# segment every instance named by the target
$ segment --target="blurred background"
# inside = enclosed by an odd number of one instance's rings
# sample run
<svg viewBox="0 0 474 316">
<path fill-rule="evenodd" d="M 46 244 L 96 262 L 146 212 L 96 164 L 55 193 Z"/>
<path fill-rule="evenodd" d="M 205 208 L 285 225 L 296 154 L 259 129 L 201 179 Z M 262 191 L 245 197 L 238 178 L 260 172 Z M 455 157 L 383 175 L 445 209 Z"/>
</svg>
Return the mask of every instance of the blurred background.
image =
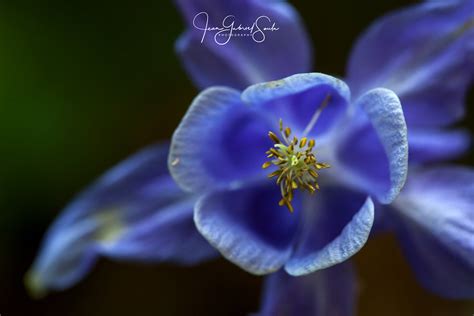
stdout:
<svg viewBox="0 0 474 316">
<path fill-rule="evenodd" d="M 222 259 L 192 268 L 182 268 L 166 264 L 146 265 L 101 260 L 89 276 L 74 288 L 36 301 L 29 298 L 22 284 L 23 275 L 33 260 L 44 232 L 55 217 L 71 198 L 104 171 L 145 145 L 169 138 L 197 91 L 186 76 L 173 50 L 174 41 L 184 29 L 181 18 L 170 1 L 145 0 L 135 1 L 116 0 L 112 1 L 54 1 L 1 0 L 0 7 L 0 315 L 6 315 L 241 315 L 258 310 L 262 278 L 249 275 Z M 473 315 L 474 302 L 444 300 L 425 291 L 418 285 L 393 239 L 388 236 L 371 241 L 356 257 L 361 285 L 358 315 Z M 377 16 L 416 1 L 387 0 L 383 1 L 361 0 L 356 1 L 297 1 L 292 2 L 302 15 L 315 44 L 316 70 L 343 77 L 346 60 L 355 39 Z M 474 132 L 474 99 L 472 91 L 469 97 L 469 117 L 462 123 Z M 473 166 L 474 158 L 471 153 L 460 161 Z"/>
</svg>

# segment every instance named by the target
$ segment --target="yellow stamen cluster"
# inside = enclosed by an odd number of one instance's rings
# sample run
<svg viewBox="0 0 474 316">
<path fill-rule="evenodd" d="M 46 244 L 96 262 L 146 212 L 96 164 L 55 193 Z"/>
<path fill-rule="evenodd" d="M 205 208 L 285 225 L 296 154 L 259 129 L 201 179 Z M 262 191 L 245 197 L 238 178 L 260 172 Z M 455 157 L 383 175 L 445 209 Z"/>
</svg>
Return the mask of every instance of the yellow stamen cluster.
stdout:
<svg viewBox="0 0 474 316">
<path fill-rule="evenodd" d="M 311 194 L 319 190 L 319 185 L 317 181 L 319 176 L 318 172 L 320 169 L 329 168 L 329 164 L 318 162 L 313 151 L 315 144 L 315 140 L 304 137 L 300 140 L 295 136 L 290 142 L 291 130 L 289 127 L 284 128 L 282 120 L 280 118 L 280 130 L 282 141 L 272 130 L 268 134 L 269 138 L 275 143 L 266 153 L 271 160 L 264 163 L 262 167 L 265 169 L 273 165 L 279 168 L 267 176 L 270 178 L 277 177 L 276 183 L 280 185 L 282 198 L 279 203 L 280 207 L 284 205 L 288 208 L 291 213 L 294 209 L 291 203 L 293 199 L 293 191 L 299 188 L 310 192 Z"/>
</svg>

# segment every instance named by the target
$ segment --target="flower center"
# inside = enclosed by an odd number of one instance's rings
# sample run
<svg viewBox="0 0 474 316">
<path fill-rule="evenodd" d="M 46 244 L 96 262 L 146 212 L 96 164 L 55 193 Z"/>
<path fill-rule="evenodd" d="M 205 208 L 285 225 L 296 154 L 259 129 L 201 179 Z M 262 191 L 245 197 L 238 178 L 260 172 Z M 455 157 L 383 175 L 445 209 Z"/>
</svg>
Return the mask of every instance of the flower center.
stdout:
<svg viewBox="0 0 474 316">
<path fill-rule="evenodd" d="M 281 138 L 277 136 L 274 132 L 269 131 L 268 136 L 275 144 L 265 153 L 270 160 L 264 163 L 261 167 L 265 169 L 275 165 L 278 168 L 267 176 L 270 178 L 276 177 L 276 183 L 280 186 L 282 199 L 278 202 L 280 206 L 286 205 L 290 212 L 294 211 L 292 204 L 294 190 L 300 189 L 313 194 L 320 188 L 318 182 L 319 170 L 329 168 L 329 164 L 320 162 L 316 159 L 314 148 L 316 143 L 314 139 L 309 139 L 305 136 L 313 127 L 322 111 L 329 101 L 331 95 L 327 95 L 320 107 L 315 113 L 303 133 L 303 137 L 299 139 L 295 135 L 291 140 L 291 128 L 283 126 L 283 122 L 280 118 L 279 127 Z"/>
</svg>

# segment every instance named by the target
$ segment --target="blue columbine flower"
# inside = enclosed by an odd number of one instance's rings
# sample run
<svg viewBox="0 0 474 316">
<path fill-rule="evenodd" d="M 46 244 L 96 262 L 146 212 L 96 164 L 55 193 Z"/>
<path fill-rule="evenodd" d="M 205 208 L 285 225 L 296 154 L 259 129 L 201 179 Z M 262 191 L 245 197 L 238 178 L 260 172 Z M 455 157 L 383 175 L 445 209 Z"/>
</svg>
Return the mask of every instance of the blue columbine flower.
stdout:
<svg viewBox="0 0 474 316">
<path fill-rule="evenodd" d="M 395 199 L 405 182 L 408 160 L 408 152 L 406 128 L 400 103 L 395 93 L 385 89 L 372 89 L 351 103 L 349 88 L 343 81 L 323 74 L 311 73 L 294 75 L 284 79 L 253 85 L 241 92 L 232 88 L 216 87 L 206 89 L 196 98 L 173 136 L 170 150 L 169 167 L 173 177 L 184 189 L 200 196 L 195 208 L 194 220 L 200 233 L 227 258 L 249 272 L 262 275 L 283 268 L 292 275 L 302 275 L 340 263 L 350 257 L 364 245 L 370 232 L 374 217 L 374 208 L 371 196 L 381 203 L 389 203 Z M 263 167 L 273 165 L 271 175 L 277 180 L 269 180 Z M 317 194 L 300 194 L 302 190 L 314 193 L 320 190 Z M 286 205 L 292 213 L 278 206 Z"/>
<path fill-rule="evenodd" d="M 385 147 L 377 141 L 377 129 L 364 130 L 366 118 L 357 114 L 350 127 L 361 126 L 343 146 L 337 140 L 338 157 L 346 157 L 352 150 L 354 159 L 337 164 L 323 147 L 329 143 L 328 122 L 341 115 L 348 98 L 347 87 L 343 84 L 321 113 L 312 132 L 317 133 L 314 155 L 318 162 L 329 163 L 331 168 L 318 170 L 321 191 L 311 198 L 319 209 L 314 212 L 301 211 L 302 194 L 295 190 L 294 215 L 277 206 L 281 198 L 281 191 L 270 183 L 260 184 L 259 166 L 254 167 L 255 175 L 251 186 L 233 178 L 237 166 L 248 173 L 256 158 L 246 154 L 257 152 L 247 146 L 249 140 L 265 151 L 273 144 L 253 131 L 266 133 L 270 130 L 282 139 L 277 117 L 264 130 L 251 125 L 261 108 L 236 113 L 243 121 L 234 120 L 234 126 L 212 126 L 229 132 L 222 143 L 210 143 L 203 146 L 187 143 L 188 148 L 207 151 L 206 163 L 218 177 L 218 190 L 229 183 L 233 187 L 229 191 L 206 194 L 197 205 L 202 215 L 204 202 L 210 206 L 202 218 L 204 224 L 237 223 L 236 228 L 250 227 L 237 233 L 259 232 L 264 242 L 242 247 L 245 252 L 266 245 L 280 250 L 272 254 L 281 254 L 296 230 L 299 237 L 305 234 L 313 249 L 320 250 L 318 259 L 330 258 L 334 262 L 342 258 L 335 249 L 346 251 L 347 257 L 363 242 L 363 233 L 351 234 L 355 228 L 370 228 L 372 219 L 370 203 L 361 192 L 341 192 L 331 180 L 337 167 L 349 165 L 348 187 L 359 186 L 359 191 L 368 192 L 381 200 L 389 201 L 392 197 L 387 189 L 390 170 L 388 158 L 384 163 L 374 165 L 371 157 L 384 157 Z M 465 132 L 447 129 L 447 125 L 462 117 L 464 97 L 472 78 L 473 1 L 432 1 L 390 15 L 375 24 L 359 41 L 351 57 L 347 79 L 358 108 L 366 91 L 381 86 L 394 90 L 402 101 L 409 129 L 410 163 L 413 168 L 422 163 L 439 161 L 459 155 L 468 147 L 469 137 Z M 295 73 L 311 71 L 311 54 L 308 38 L 296 13 L 287 3 L 274 1 L 190 1 L 177 1 L 190 28 L 177 43 L 177 49 L 190 75 L 198 86 L 222 85 L 242 89 L 258 82 L 281 78 Z M 394 229 L 419 278 L 426 287 L 448 297 L 473 297 L 474 264 L 468 255 L 473 252 L 472 235 L 473 230 L 472 202 L 474 177 L 471 170 L 453 166 L 428 170 L 410 170 L 407 187 L 391 206 L 382 208 L 376 200 L 377 214 L 390 229 Z M 76 227 L 74 217 L 87 219 L 94 236 L 111 236 L 117 250 L 126 239 L 117 238 L 124 229 L 140 232 L 138 223 L 145 223 L 155 212 L 144 212 L 138 221 L 114 221 L 115 216 L 104 216 L 121 225 L 97 225 L 96 221 L 102 222 L 102 208 L 87 207 L 74 211 L 75 207 L 69 207 L 61 218 L 49 232 L 40 256 L 29 279 L 32 285 L 59 289 L 69 286 L 84 274 L 90 266 L 82 258 L 95 258 L 103 248 L 103 238 L 85 238 L 79 233 L 82 219 Z M 302 316 L 301 310 L 316 311 L 322 315 L 341 314 L 349 316 L 356 298 L 353 271 L 347 262 L 298 278 L 291 277 L 282 270 L 267 277 L 262 315 L 275 315 L 276 311 L 287 311 Z M 257 46 L 249 42 L 236 40 L 229 46 L 215 46 L 209 37 L 201 44 L 201 36 L 192 26 L 193 15 L 204 11 L 209 12 L 209 21 L 217 24 L 228 14 L 251 19 L 252 14 L 267 14 L 285 26 L 279 37 L 268 38 L 266 44 Z M 167 256 L 162 256 L 152 242 L 142 242 L 139 233 L 133 243 L 126 243 L 127 259 L 143 260 L 147 253 L 154 253 L 157 259 L 170 258 L 190 263 L 186 258 L 179 258 L 179 247 L 171 249 Z M 288 116 L 282 117 L 285 127 L 291 125 L 292 135 L 304 132 L 305 124 L 325 102 L 326 94 L 320 93 L 314 103 L 308 102 L 305 120 L 300 120 L 283 106 L 278 107 Z M 163 225 L 147 234 L 145 240 L 164 238 L 160 233 L 172 225 L 175 203 L 169 202 Z M 273 208 L 270 213 L 258 212 L 226 213 L 208 217 L 224 206 L 236 211 L 245 204 L 264 211 L 262 204 Z M 315 257 L 307 243 L 299 243 L 290 262 L 303 263 L 294 258 Z M 126 169 L 153 173 L 139 158 Z M 200 238 L 189 237 L 202 246 L 203 258 L 215 256 Z M 198 199 L 196 195 L 185 194 L 168 182 L 178 192 L 176 202 Z M 192 227 L 192 210 L 190 206 L 182 220 L 186 227 Z M 93 200 L 101 197 L 87 190 L 78 200 Z M 140 191 L 145 186 L 138 180 L 129 184 L 128 189 Z M 119 199 L 124 204 L 141 208 L 139 194 L 131 205 L 126 199 Z M 236 229 L 222 232 L 222 242 L 234 236 Z M 175 228 L 177 234 L 184 230 L 184 236 L 196 236 L 191 229 Z M 236 142 L 231 130 L 237 130 L 246 142 Z M 359 236 L 355 244 L 344 243 L 350 235 Z M 178 166 L 187 160 L 174 158 L 170 163 Z M 113 201 L 112 192 L 121 188 L 112 186 L 106 195 Z M 228 155 L 213 165 L 213 158 L 222 158 L 222 148 Z M 282 224 L 277 232 L 267 221 Z M 67 275 L 78 275 L 63 282 L 62 270 Z M 334 201 L 331 215 L 326 206 L 329 200 Z M 320 225 L 322 229 L 317 234 L 310 226 Z M 313 294 L 322 292 L 326 295 L 315 300 Z M 292 293 L 290 301 L 283 299 L 284 293 Z M 394 96 L 386 90 L 374 90 L 371 95 L 378 91 Z M 343 194 L 353 198 L 333 199 Z M 311 215 L 306 220 L 301 220 L 302 213 Z M 161 207 L 156 207 L 157 217 L 161 216 Z M 244 234 L 236 241 L 240 242 L 248 236 Z M 160 157 L 159 162 L 163 171 L 164 161 Z M 288 101 L 296 97 L 289 92 Z M 370 184 L 385 183 L 377 188 Z M 335 102 L 340 94 L 342 102 Z M 153 180 L 143 177 L 145 183 Z M 299 134 L 298 145 L 303 140 Z M 244 197 L 235 201 L 234 196 Z"/>
<path fill-rule="evenodd" d="M 417 170 L 417 166 L 441 161 L 458 156 L 470 148 L 470 134 L 464 130 L 449 128 L 464 115 L 464 98 L 474 76 L 473 61 L 474 3 L 470 1 L 431 1 L 390 14 L 374 24 L 358 41 L 349 62 L 347 81 L 356 97 L 366 90 L 379 86 L 387 87 L 395 91 L 402 101 L 409 131 L 410 159 L 411 170 L 407 188 L 390 208 L 383 208 L 378 205 L 377 216 L 383 220 L 376 222 L 376 228 L 390 228 L 400 239 L 403 249 L 421 282 L 424 286 L 440 295 L 448 297 L 473 297 L 473 284 L 474 266 L 466 254 L 472 253 L 473 228 L 472 201 L 468 199 L 472 191 L 454 195 L 445 186 L 456 187 L 458 182 L 464 187 L 471 187 L 474 180 L 469 169 L 438 167 L 428 170 Z M 415 185 L 418 189 L 415 194 L 409 194 L 413 185 L 424 178 L 425 172 L 442 173 L 446 182 L 425 183 L 426 191 L 439 193 L 436 205 L 420 197 L 425 194 L 421 186 Z M 226 77 L 226 71 L 209 65 L 202 73 L 213 73 L 214 78 Z M 317 272 L 317 274 L 331 273 L 336 267 Z M 211 84 L 222 84 L 226 82 L 216 79 Z M 268 278 L 277 278 L 283 273 L 277 273 Z M 432 251 L 438 260 L 430 260 Z M 451 204 L 451 196 L 455 196 L 457 201 Z M 423 210 L 413 211 L 415 205 Z M 437 205 L 440 212 L 432 209 Z M 241 89 L 241 84 L 232 86 Z M 328 311 L 320 313 L 327 315 Z"/>
</svg>

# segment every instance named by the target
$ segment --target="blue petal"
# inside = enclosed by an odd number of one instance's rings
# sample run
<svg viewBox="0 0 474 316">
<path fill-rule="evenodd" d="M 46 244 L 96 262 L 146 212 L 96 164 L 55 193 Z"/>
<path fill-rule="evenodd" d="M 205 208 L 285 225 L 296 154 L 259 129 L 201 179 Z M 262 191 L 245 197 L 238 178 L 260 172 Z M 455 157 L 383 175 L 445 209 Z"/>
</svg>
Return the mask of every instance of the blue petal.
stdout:
<svg viewBox="0 0 474 316">
<path fill-rule="evenodd" d="M 335 122 L 345 114 L 350 97 L 350 92 L 348 87 L 343 81 L 331 76 L 319 73 L 308 73 L 304 74 L 297 74 L 280 80 L 264 83 L 256 84 L 246 89 L 242 94 L 242 100 L 246 103 L 259 107 L 263 111 L 269 116 L 273 116 L 275 126 L 281 118 L 285 124 L 291 126 L 297 135 L 302 133 L 314 114 L 323 104 L 325 99 L 329 97 L 329 101 L 327 106 L 321 114 L 315 127 L 309 134 L 311 136 L 325 132 L 331 128 L 336 126 Z"/>
<path fill-rule="evenodd" d="M 188 25 L 188 31 L 177 41 L 176 50 L 189 74 L 198 87 L 203 88 L 215 85 L 224 85 L 239 89 L 243 89 L 251 84 L 278 79 L 296 73 L 310 71 L 312 62 L 312 55 L 310 41 L 298 13 L 287 3 L 280 1 L 242 0 L 220 1 L 185 0 L 178 0 L 177 3 L 183 14 Z M 251 26 L 259 16 L 266 16 L 271 19 L 271 23 L 265 18 L 261 18 L 258 23 L 261 28 L 270 26 L 275 22 L 279 30 L 272 32 L 265 32 L 265 40 L 259 44 L 250 37 L 233 37 L 226 45 L 218 45 L 214 40 L 215 31 L 208 31 L 203 39 L 203 32 L 192 25 L 196 15 L 202 12 L 206 12 L 209 18 L 208 25 L 222 27 L 223 19 L 228 15 L 234 15 L 236 28 L 239 24 Z M 196 26 L 205 25 L 205 14 L 200 14 L 195 21 Z M 228 37 L 217 37 L 221 41 Z M 233 33 L 242 33 L 240 30 Z M 256 36 L 262 35 L 259 31 Z"/>
<path fill-rule="evenodd" d="M 333 266 L 346 260 L 359 251 L 366 242 L 372 227 L 374 219 L 374 205 L 371 199 L 357 193 L 344 190 L 339 187 L 330 188 L 326 187 L 322 189 L 319 195 L 308 199 L 303 219 L 304 227 L 298 238 L 298 243 L 291 258 L 285 266 L 285 270 L 290 274 L 296 276 L 302 275 Z"/>
<path fill-rule="evenodd" d="M 350 316 L 355 314 L 356 309 L 357 287 L 355 274 L 352 266 L 348 261 L 335 266 L 301 277 L 294 277 L 287 274 L 283 271 L 278 272 L 266 277 L 264 287 L 262 306 L 258 316 L 273 316 L 277 315 L 294 316 Z"/>
<path fill-rule="evenodd" d="M 450 298 L 474 298 L 474 170 L 460 167 L 442 167 L 411 173 L 406 187 L 393 206 L 395 210 L 391 213 L 402 247 L 420 282 L 427 288 L 442 296 Z"/>
<path fill-rule="evenodd" d="M 280 195 L 279 188 L 275 185 L 255 185 L 250 188 L 241 188 L 228 191 L 212 193 L 202 198 L 196 206 L 194 219 L 197 227 L 203 236 L 229 260 L 249 272 L 255 274 L 264 274 L 276 271 L 283 266 L 290 256 L 298 225 L 300 204 L 296 197 L 294 203 L 295 213 L 291 213 L 285 208 L 277 206 Z"/>
<path fill-rule="evenodd" d="M 386 16 L 378 21 L 360 38 L 353 51 L 348 68 L 348 81 L 354 94 L 358 95 L 371 88 L 385 87 L 395 91 L 402 101 L 408 126 L 437 126 L 450 124 L 463 116 L 465 95 L 473 79 L 474 67 L 474 1 L 431 1 Z"/>
<path fill-rule="evenodd" d="M 407 130 L 400 101 L 392 91 L 386 89 L 378 88 L 370 91 L 360 97 L 355 103 L 357 110 L 362 110 L 361 120 L 352 128 L 346 128 L 346 139 L 341 142 L 338 150 L 341 161 L 347 170 L 347 174 L 343 174 L 344 179 L 353 185 L 375 196 L 382 203 L 388 204 L 396 198 L 404 184 L 406 179 L 408 166 L 408 149 Z"/>
<path fill-rule="evenodd" d="M 180 202 L 177 202 L 171 205 L 162 207 L 153 211 L 147 216 L 138 220 L 130 229 L 126 230 L 121 238 L 112 243 L 101 243 L 99 251 L 102 255 L 120 260 L 150 262 L 169 261 L 185 265 L 192 265 L 217 256 L 218 254 L 199 233 L 196 228 L 193 219 L 194 204 L 196 200 L 193 196 Z"/>
<path fill-rule="evenodd" d="M 65 228 L 62 230 L 56 225 L 56 234 L 49 233 L 33 266 L 27 273 L 25 277 L 25 284 L 31 296 L 36 298 L 40 298 L 47 294 L 49 290 L 65 290 L 81 280 L 92 267 L 97 259 L 97 253 L 94 248 L 93 240 L 94 232 L 97 228 L 97 223 L 91 220 L 85 220 Z"/>
<path fill-rule="evenodd" d="M 451 130 L 425 129 L 409 129 L 409 159 L 410 163 L 422 163 L 446 160 L 455 158 L 466 152 L 471 146 L 471 138 L 469 132 L 464 130 Z"/>
<path fill-rule="evenodd" d="M 214 87 L 201 92 L 192 104 L 173 136 L 169 160 L 169 168 L 172 175 L 179 185 L 186 190 L 196 192 L 208 191 L 217 188 L 227 187 L 264 173 L 261 167 L 266 159 L 265 153 L 272 144 L 267 136 L 268 131 L 272 129 L 265 118 L 241 102 L 239 92 L 230 88 Z"/>
<path fill-rule="evenodd" d="M 192 202 L 194 198 L 182 192 L 172 180 L 167 171 L 166 162 L 168 151 L 168 145 L 158 145 L 144 150 L 133 156 L 110 171 L 84 192 L 66 208 L 47 233 L 38 257 L 27 276 L 26 281 L 33 295 L 40 295 L 49 289 L 62 290 L 75 284 L 88 272 L 99 254 L 141 261 L 146 260 L 171 260 L 183 263 L 192 263 L 212 257 L 216 254 L 196 230 L 192 231 Z M 196 246 L 194 253 L 183 253 L 181 243 L 184 239 Z M 173 235 L 167 236 L 178 238 L 174 240 L 162 235 L 171 229 L 175 230 Z M 132 243 L 139 248 L 129 247 Z M 150 225 L 157 229 L 152 232 Z"/>
</svg>

